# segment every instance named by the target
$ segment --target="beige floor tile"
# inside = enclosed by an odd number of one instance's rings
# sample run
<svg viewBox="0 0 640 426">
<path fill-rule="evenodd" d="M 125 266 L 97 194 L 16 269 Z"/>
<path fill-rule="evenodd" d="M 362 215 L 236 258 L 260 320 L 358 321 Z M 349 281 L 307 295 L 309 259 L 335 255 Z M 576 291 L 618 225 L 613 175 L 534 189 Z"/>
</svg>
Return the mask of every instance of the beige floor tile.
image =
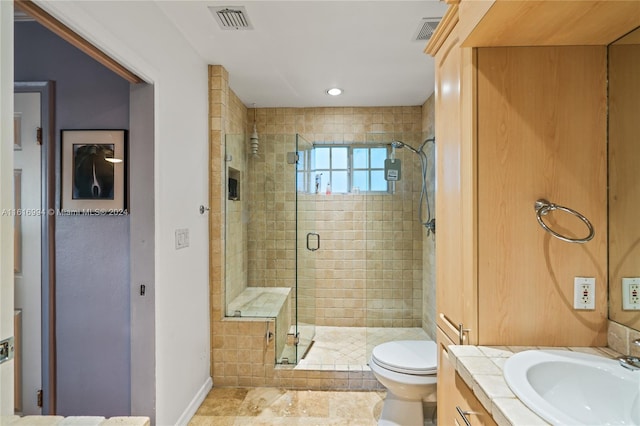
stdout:
<svg viewBox="0 0 640 426">
<path fill-rule="evenodd" d="M 380 414 L 385 393 L 380 391 L 369 392 L 309 391 L 294 391 L 277 388 L 216 388 L 211 391 L 188 425 L 193 426 L 209 426 L 213 425 L 228 426 L 241 426 L 245 425 L 258 426 L 298 425 L 305 426 L 318 425 L 363 426 L 375 426 Z"/>
<path fill-rule="evenodd" d="M 235 426 L 236 416 L 204 416 L 196 415 L 189 421 L 189 426 Z"/>
<path fill-rule="evenodd" d="M 317 391 L 287 391 L 285 393 L 262 412 L 261 417 L 271 416 L 274 417 L 329 417 L 329 396 L 327 392 Z"/>
<path fill-rule="evenodd" d="M 238 411 L 244 400 L 249 390 L 245 388 L 214 388 L 209 394 L 196 413 L 196 416 L 237 416 Z"/>
<path fill-rule="evenodd" d="M 318 365 L 334 367 L 331 369 L 344 369 L 354 365 L 367 365 L 371 351 L 376 345 L 393 340 L 430 340 L 427 334 L 420 328 L 357 327 L 346 327 L 316 326 L 315 331 L 314 342 L 301 363 L 297 365 L 295 369 L 315 369 Z"/>
<path fill-rule="evenodd" d="M 352 420 L 368 420 L 375 421 L 377 415 L 381 414 L 375 412 L 377 408 L 381 409 L 385 393 L 381 392 L 330 392 L 330 417 L 337 417 Z"/>
<path fill-rule="evenodd" d="M 286 394 L 286 390 L 278 388 L 254 388 L 248 392 L 236 415 L 244 417 L 247 416 L 261 416 L 267 409 L 270 413 L 271 408 L 270 407 Z"/>
<path fill-rule="evenodd" d="M 281 418 L 263 419 L 252 417 L 238 417 L 233 426 L 376 426 L 376 422 L 353 420 L 348 420 L 341 418 L 311 417 L 291 417 Z"/>
</svg>

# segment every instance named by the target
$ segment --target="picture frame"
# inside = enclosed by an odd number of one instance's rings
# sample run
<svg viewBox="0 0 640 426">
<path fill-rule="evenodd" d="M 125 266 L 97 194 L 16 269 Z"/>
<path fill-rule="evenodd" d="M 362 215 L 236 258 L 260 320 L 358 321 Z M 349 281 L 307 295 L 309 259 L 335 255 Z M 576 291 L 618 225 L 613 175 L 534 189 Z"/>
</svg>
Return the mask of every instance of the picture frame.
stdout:
<svg viewBox="0 0 640 426">
<path fill-rule="evenodd" d="M 110 130 L 93 130 L 63 129 L 61 133 L 61 209 L 65 212 L 81 214 L 121 214 L 126 212 L 126 153 L 127 131 L 122 129 Z"/>
</svg>

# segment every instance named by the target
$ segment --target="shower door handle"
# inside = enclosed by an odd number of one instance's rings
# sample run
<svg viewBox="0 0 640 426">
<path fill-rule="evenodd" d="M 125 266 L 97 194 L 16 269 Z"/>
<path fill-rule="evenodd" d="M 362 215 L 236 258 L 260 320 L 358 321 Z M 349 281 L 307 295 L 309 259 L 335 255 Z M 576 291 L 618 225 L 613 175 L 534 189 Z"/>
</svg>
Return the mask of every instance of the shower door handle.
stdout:
<svg viewBox="0 0 640 426">
<path fill-rule="evenodd" d="M 316 233 L 308 233 L 306 237 L 306 239 L 307 249 L 311 251 L 317 251 L 320 247 L 320 235 Z M 316 238 L 316 245 L 315 247 L 311 247 L 310 240 L 311 242 L 311 236 L 315 236 Z"/>
</svg>

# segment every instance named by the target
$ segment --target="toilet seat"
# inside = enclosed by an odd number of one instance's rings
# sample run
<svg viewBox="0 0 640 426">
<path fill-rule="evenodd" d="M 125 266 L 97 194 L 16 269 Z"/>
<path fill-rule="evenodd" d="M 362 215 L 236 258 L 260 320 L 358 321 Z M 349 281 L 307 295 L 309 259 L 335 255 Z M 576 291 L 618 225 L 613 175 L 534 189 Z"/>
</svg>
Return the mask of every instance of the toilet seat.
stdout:
<svg viewBox="0 0 640 426">
<path fill-rule="evenodd" d="M 392 341 L 375 346 L 370 357 L 378 365 L 383 368 L 399 373 L 415 375 L 432 375 L 436 374 L 437 368 L 437 347 L 434 341 L 422 340 L 407 340 L 403 341 Z"/>
</svg>

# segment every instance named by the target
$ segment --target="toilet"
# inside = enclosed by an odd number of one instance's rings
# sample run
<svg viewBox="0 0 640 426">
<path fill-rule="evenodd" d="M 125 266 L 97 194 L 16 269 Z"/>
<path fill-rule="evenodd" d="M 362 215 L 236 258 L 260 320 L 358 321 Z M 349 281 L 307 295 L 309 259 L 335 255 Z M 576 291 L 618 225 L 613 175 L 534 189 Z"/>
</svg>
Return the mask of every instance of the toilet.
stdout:
<svg viewBox="0 0 640 426">
<path fill-rule="evenodd" d="M 436 398 L 437 347 L 434 341 L 420 340 L 389 341 L 373 348 L 370 359 L 369 366 L 380 383 L 387 388 L 387 392 L 378 426 L 424 426 L 423 401 L 429 401 L 434 402 Z"/>
</svg>

